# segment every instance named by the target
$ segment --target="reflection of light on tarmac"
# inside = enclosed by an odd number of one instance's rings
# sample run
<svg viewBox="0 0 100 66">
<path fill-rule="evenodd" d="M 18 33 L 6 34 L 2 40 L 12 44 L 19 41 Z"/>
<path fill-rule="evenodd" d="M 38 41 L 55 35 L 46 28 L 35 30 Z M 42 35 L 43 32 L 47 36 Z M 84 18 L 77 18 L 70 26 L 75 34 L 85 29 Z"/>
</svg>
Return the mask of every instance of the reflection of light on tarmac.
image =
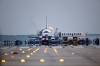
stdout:
<svg viewBox="0 0 100 66">
<path fill-rule="evenodd" d="M 46 51 L 43 52 L 46 53 Z"/>
<path fill-rule="evenodd" d="M 10 52 L 13 53 L 13 51 Z"/>
<path fill-rule="evenodd" d="M 45 48 L 44 53 L 48 52 L 47 51 L 47 48 Z"/>
<path fill-rule="evenodd" d="M 14 58 L 14 56 L 11 56 L 11 58 Z"/>
<path fill-rule="evenodd" d="M 27 55 L 26 57 L 29 58 L 31 56 Z"/>
<path fill-rule="evenodd" d="M 35 51 L 37 51 L 36 49 Z"/>
<path fill-rule="evenodd" d="M 55 51 L 56 53 L 58 52 L 56 51 Z"/>
<path fill-rule="evenodd" d="M 58 52 L 54 47 L 54 51 L 57 53 Z"/>
<path fill-rule="evenodd" d="M 6 60 L 2 60 L 3 63 L 7 61 Z"/>
<path fill-rule="evenodd" d="M 30 50 L 29 48 L 28 50 Z"/>
<path fill-rule="evenodd" d="M 21 48 L 20 50 L 22 50 Z"/>
<path fill-rule="evenodd" d="M 34 53 L 36 52 L 34 51 L 33 51 Z"/>
<path fill-rule="evenodd" d="M 33 53 L 29 53 L 32 55 L 33 55 Z"/>
<path fill-rule="evenodd" d="M 64 59 L 61 59 L 58 61 L 63 62 L 64 62 Z"/>
<path fill-rule="evenodd" d="M 71 53 L 74 55 L 74 52 Z"/>
<path fill-rule="evenodd" d="M 36 49 L 39 50 L 41 48 Z"/>
<path fill-rule="evenodd" d="M 44 62 L 44 59 L 40 59 L 40 62 Z"/>
<path fill-rule="evenodd" d="M 41 48 L 38 48 L 34 51 L 37 51 Z"/>
<path fill-rule="evenodd" d="M 22 53 L 25 53 L 23 50 Z"/>
<path fill-rule="evenodd" d="M 8 55 L 6 52 L 5 55 Z"/>
<path fill-rule="evenodd" d="M 25 60 L 23 59 L 21 59 L 21 62 L 25 62 Z"/>
</svg>

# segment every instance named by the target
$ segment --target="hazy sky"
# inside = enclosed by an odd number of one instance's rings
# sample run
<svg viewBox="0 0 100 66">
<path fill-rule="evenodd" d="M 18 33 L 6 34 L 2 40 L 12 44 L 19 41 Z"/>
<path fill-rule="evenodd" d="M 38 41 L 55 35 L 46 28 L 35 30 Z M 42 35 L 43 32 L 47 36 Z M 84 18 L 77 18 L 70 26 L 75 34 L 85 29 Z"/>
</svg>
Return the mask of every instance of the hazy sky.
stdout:
<svg viewBox="0 0 100 66">
<path fill-rule="evenodd" d="M 33 34 L 37 33 L 37 30 L 41 30 L 44 26 L 45 28 L 46 16 L 48 17 L 48 22 L 49 26 L 53 28 L 55 30 L 56 26 L 58 29 L 58 31 L 63 32 L 81 32 L 96 33 L 100 33 L 100 0 L 0 0 L 0 34 L 13 35 L 20 34 L 18 35 L 27 34 Z"/>
</svg>

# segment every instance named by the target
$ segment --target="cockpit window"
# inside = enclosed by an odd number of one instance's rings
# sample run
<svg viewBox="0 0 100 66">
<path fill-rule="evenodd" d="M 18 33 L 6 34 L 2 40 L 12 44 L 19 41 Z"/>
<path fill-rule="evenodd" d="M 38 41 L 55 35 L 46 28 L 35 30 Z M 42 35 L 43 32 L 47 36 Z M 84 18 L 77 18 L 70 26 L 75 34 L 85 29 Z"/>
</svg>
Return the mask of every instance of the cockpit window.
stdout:
<svg viewBox="0 0 100 66">
<path fill-rule="evenodd" d="M 46 33 L 50 33 L 47 31 L 43 32 Z"/>
</svg>

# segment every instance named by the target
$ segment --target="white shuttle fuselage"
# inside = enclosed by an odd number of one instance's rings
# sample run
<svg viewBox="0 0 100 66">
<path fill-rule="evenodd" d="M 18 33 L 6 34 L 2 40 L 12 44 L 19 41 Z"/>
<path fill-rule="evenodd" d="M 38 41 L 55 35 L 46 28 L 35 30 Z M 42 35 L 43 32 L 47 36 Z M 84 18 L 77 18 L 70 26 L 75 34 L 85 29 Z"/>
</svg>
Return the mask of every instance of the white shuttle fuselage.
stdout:
<svg viewBox="0 0 100 66">
<path fill-rule="evenodd" d="M 42 32 L 42 36 L 53 36 L 53 32 L 48 29 L 44 29 Z"/>
</svg>

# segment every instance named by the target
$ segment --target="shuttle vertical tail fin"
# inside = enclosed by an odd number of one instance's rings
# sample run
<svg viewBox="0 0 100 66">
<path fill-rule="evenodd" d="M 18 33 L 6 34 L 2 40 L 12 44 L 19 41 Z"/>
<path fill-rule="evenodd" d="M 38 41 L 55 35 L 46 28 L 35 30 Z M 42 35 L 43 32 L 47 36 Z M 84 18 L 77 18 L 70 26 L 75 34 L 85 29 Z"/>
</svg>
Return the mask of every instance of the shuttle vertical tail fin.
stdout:
<svg viewBox="0 0 100 66">
<path fill-rule="evenodd" d="M 47 15 L 46 18 L 46 30 L 48 28 L 47 21 Z"/>
</svg>

